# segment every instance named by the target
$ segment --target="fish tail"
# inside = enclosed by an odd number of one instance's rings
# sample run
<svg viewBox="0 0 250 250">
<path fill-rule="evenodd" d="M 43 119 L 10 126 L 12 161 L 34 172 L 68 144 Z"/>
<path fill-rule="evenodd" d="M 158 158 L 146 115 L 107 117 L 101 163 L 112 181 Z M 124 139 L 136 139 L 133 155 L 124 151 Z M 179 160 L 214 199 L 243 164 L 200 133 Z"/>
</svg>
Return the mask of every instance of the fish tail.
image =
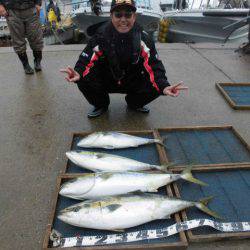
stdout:
<svg viewBox="0 0 250 250">
<path fill-rule="evenodd" d="M 207 214 L 218 219 L 223 219 L 219 214 L 211 210 L 207 207 L 207 205 L 212 198 L 213 200 L 213 196 L 208 197 L 204 198 L 199 201 L 195 203 L 195 206 L 202 211 Z"/>
<path fill-rule="evenodd" d="M 159 165 L 161 166 L 154 165 L 154 168 L 163 172 L 169 172 L 169 167 L 171 167 L 177 164 L 175 163 L 166 163 L 168 164 Z"/>
<path fill-rule="evenodd" d="M 207 186 L 209 185 L 204 182 L 198 179 L 193 176 L 191 171 L 193 166 L 191 164 L 189 167 L 188 165 L 181 174 L 180 177 L 185 180 L 190 182 L 198 184 L 202 186 Z"/>
<path fill-rule="evenodd" d="M 167 148 L 165 144 L 166 143 L 164 143 L 167 138 L 167 136 L 163 136 L 162 139 L 159 139 L 155 141 L 155 142 L 164 147 Z"/>
</svg>

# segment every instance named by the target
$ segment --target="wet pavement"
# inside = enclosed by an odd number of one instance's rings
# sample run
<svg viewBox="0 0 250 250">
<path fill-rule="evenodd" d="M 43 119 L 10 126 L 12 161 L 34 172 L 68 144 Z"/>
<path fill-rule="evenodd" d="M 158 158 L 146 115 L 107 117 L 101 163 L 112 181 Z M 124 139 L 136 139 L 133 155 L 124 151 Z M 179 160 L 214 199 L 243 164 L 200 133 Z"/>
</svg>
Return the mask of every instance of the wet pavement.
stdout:
<svg viewBox="0 0 250 250">
<path fill-rule="evenodd" d="M 66 162 L 65 152 L 69 149 L 73 132 L 104 130 L 140 130 L 161 127 L 190 126 L 232 125 L 250 145 L 250 111 L 234 111 L 222 97 L 215 87 L 215 82 L 250 82 L 250 56 L 238 54 L 234 52 L 237 45 L 230 44 L 225 46 L 209 44 L 188 45 L 184 44 L 158 44 L 159 54 L 166 68 L 169 81 L 174 84 L 182 80 L 191 90 L 182 92 L 179 98 L 161 97 L 149 105 L 151 111 L 149 115 L 139 114 L 127 111 L 123 95 L 116 94 L 111 96 L 111 104 L 109 112 L 101 117 L 93 120 L 87 119 L 86 114 L 89 109 L 89 105 L 82 97 L 76 86 L 65 83 L 63 75 L 59 73 L 59 69 L 68 65 L 73 66 L 78 57 L 83 45 L 54 46 L 46 47 L 44 52 L 43 71 L 31 76 L 26 76 L 16 56 L 10 48 L 0 48 L 0 132 L 1 136 L 0 165 L 0 249 L 41 249 L 45 231 L 52 205 L 52 198 L 55 192 L 56 182 L 57 177 L 65 166 Z M 249 249 L 250 240 L 197 244 L 191 244 L 188 249 L 211 249 L 216 248 L 225 250 L 242 249 Z"/>
</svg>

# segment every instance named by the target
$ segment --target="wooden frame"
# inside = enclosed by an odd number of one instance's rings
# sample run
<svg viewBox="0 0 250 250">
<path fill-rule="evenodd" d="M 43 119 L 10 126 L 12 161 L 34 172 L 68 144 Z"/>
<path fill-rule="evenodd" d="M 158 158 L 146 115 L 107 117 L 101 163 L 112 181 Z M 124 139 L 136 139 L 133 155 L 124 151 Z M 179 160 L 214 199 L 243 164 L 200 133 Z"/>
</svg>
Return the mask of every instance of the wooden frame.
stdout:
<svg viewBox="0 0 250 250">
<path fill-rule="evenodd" d="M 136 242 L 131 245 L 125 245 L 103 246 L 93 247 L 75 248 L 77 247 L 71 248 L 66 248 L 72 250 L 76 249 L 93 250 L 118 250 L 122 249 L 137 250 L 152 249 L 159 250 L 163 250 L 167 249 L 172 250 L 183 250 L 187 248 L 188 244 L 186 236 L 184 232 L 179 232 L 180 242 L 168 243 L 164 243 L 146 244 L 140 245 L 140 242 Z M 65 169 L 65 174 L 63 174 L 57 179 L 57 183 L 56 192 L 54 196 L 54 202 L 51 213 L 49 219 L 49 223 L 47 226 L 43 244 L 43 249 L 51 249 L 49 246 L 50 236 L 52 229 L 53 222 L 55 217 L 60 187 L 63 179 L 68 179 L 84 175 L 79 173 L 77 174 L 68 174 L 66 173 L 68 165 L 68 160 Z M 146 130 L 142 131 L 120 131 L 122 132 L 135 135 L 142 134 L 152 134 L 152 137 L 157 138 L 157 133 L 153 130 Z M 160 163 L 163 164 L 164 160 L 164 155 L 161 149 L 163 147 L 156 143 L 156 147 L 158 154 Z M 85 133 L 73 133 L 73 137 L 71 144 L 71 148 L 72 150 L 74 136 L 86 136 L 92 132 L 87 132 Z M 172 188 L 168 185 L 166 189 L 168 196 L 173 196 Z M 176 222 L 181 222 L 180 214 L 176 213 L 178 214 L 174 214 L 174 218 Z M 58 249 L 63 249 L 61 248 L 55 248 Z"/>
<path fill-rule="evenodd" d="M 231 129 L 234 134 L 241 142 L 246 149 L 250 152 L 250 147 L 247 143 L 242 137 L 234 128 L 234 127 L 230 125 L 226 125 L 224 126 L 195 126 L 181 127 L 177 127 L 159 128 L 155 130 L 155 134 L 157 138 L 161 139 L 160 132 L 161 131 L 175 131 L 206 130 L 210 130 L 219 129 L 224 130 Z M 230 169 L 250 169 L 250 162 L 240 162 L 238 163 L 231 163 L 209 164 L 198 164 L 193 166 L 193 169 L 201 171 L 217 170 Z M 160 147 L 159 149 L 163 158 L 163 164 L 167 164 L 170 162 L 166 152 L 163 147 Z M 169 167 L 169 170 L 173 172 L 179 172 L 185 169 L 187 167 L 183 165 L 178 165 L 180 166 Z"/>
<path fill-rule="evenodd" d="M 79 248 L 73 247 L 75 248 L 66 248 L 69 249 L 99 250 L 108 249 L 112 250 L 117 249 L 141 250 L 148 249 L 159 249 L 182 250 L 186 249 L 188 245 L 187 240 L 187 239 L 184 232 L 180 232 L 179 234 L 180 240 L 179 242 L 169 243 L 164 243 L 146 244 L 140 245 L 140 242 L 135 242 L 134 244 L 130 245 L 124 245 L 104 246 L 100 246 Z M 52 212 L 50 216 L 49 223 L 47 226 L 46 232 L 43 244 L 43 249 L 51 249 L 51 247 L 49 247 L 49 240 L 52 229 L 53 222 L 55 217 L 57 204 L 58 201 L 59 191 L 61 184 L 64 179 L 69 179 L 85 175 L 83 174 L 65 174 L 58 177 L 57 183 L 57 187 Z M 170 186 L 167 186 L 166 189 L 168 196 L 173 196 L 173 194 Z M 174 215 L 174 218 L 176 222 L 181 222 L 180 216 L 178 213 Z M 63 249 L 61 248 L 55 248 L 58 249 Z"/>
<path fill-rule="evenodd" d="M 250 83 L 216 83 L 216 86 L 218 90 L 219 90 L 222 95 L 233 109 L 240 110 L 250 110 L 250 105 L 237 105 L 231 98 L 224 89 L 223 86 L 249 86 L 250 88 Z"/>
<path fill-rule="evenodd" d="M 140 135 L 138 136 L 145 134 L 151 134 L 153 138 L 154 138 L 158 139 L 157 135 L 154 130 L 142 130 L 140 131 L 117 131 L 119 132 L 134 135 Z M 72 140 L 70 146 L 70 150 L 72 150 L 74 141 L 74 137 L 78 136 L 82 136 L 83 137 L 88 135 L 94 132 L 79 132 L 77 133 L 73 133 L 72 136 Z M 163 160 L 164 159 L 164 156 L 162 156 L 162 152 L 160 149 L 163 147 L 158 144 L 156 144 L 156 148 L 158 152 L 159 157 L 159 161 Z M 60 173 L 67 173 L 68 168 L 70 163 L 68 159 L 67 160 L 67 161 L 65 169 Z"/>
<path fill-rule="evenodd" d="M 227 239 L 228 240 L 233 240 L 250 238 L 250 232 L 244 232 L 220 233 L 216 233 L 200 235 L 196 235 L 192 233 L 192 230 L 187 230 L 186 233 L 188 240 L 188 242 L 209 242 L 223 240 Z M 182 198 L 178 188 L 178 184 L 174 183 L 173 186 L 173 190 L 177 198 Z M 184 210 L 180 212 L 182 220 L 183 221 L 188 221 L 189 219 L 185 210 Z M 223 171 L 229 170 L 230 167 L 226 168 L 228 169 L 221 169 L 221 171 L 225 170 Z"/>
</svg>

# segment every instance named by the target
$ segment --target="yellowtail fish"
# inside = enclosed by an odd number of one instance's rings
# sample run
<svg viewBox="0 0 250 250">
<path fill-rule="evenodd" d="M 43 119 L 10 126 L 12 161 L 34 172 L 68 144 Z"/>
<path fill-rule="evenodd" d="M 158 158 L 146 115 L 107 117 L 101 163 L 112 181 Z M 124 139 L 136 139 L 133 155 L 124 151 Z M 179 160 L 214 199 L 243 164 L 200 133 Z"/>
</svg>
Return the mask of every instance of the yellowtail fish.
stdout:
<svg viewBox="0 0 250 250">
<path fill-rule="evenodd" d="M 137 147 L 141 145 L 148 144 L 157 143 L 163 146 L 165 146 L 161 140 L 157 139 L 152 139 L 135 136 L 117 132 L 96 132 L 91 134 L 80 140 L 77 146 L 87 148 L 97 148 L 114 149 L 118 149 L 132 147 Z"/>
<path fill-rule="evenodd" d="M 116 155 L 96 152 L 82 151 L 68 151 L 70 152 L 66 152 L 66 156 L 74 163 L 80 167 L 88 169 L 95 172 L 102 171 L 137 171 L 155 169 L 163 171 L 166 171 L 169 165 L 173 165 L 172 164 L 160 166 L 137 161 L 135 160 L 120 156 Z"/>
<path fill-rule="evenodd" d="M 180 174 L 164 173 L 122 172 L 103 172 L 87 174 L 81 177 L 74 178 L 67 182 L 62 185 L 59 194 L 74 199 L 84 200 L 85 199 L 96 199 L 108 196 L 120 195 L 128 193 L 137 191 L 146 192 L 157 192 L 158 188 L 164 186 L 180 179 L 182 179 L 198 184 L 202 185 L 206 185 L 205 183 L 193 177 L 191 172 L 191 168 L 189 167 Z"/>
<path fill-rule="evenodd" d="M 64 222 L 75 226 L 96 229 L 118 231 L 143 224 L 158 219 L 168 219 L 172 213 L 173 214 L 187 208 L 195 206 L 202 211 L 216 218 L 221 218 L 217 213 L 212 211 L 206 206 L 212 197 L 206 198 L 196 202 L 183 200 L 155 194 L 140 193 L 142 194 L 130 194 L 118 196 L 108 197 L 94 201 L 92 200 L 88 200 L 64 209 L 59 213 L 58 218 Z"/>
</svg>

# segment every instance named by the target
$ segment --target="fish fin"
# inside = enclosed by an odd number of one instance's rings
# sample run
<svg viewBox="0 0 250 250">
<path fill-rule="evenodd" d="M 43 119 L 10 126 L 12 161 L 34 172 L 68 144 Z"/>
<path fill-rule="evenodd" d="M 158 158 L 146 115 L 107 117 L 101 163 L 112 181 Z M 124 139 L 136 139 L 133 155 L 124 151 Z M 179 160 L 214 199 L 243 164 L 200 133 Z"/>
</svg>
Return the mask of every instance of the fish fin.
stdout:
<svg viewBox="0 0 250 250">
<path fill-rule="evenodd" d="M 113 229 L 111 230 L 108 231 L 120 232 L 118 233 L 124 233 L 126 231 L 123 229 Z"/>
<path fill-rule="evenodd" d="M 213 200 L 213 196 L 209 196 L 211 197 L 207 197 L 202 199 L 198 202 L 195 203 L 195 206 L 202 211 L 207 214 L 218 219 L 223 219 L 219 214 L 211 210 L 206 206 L 209 202 L 212 198 Z"/>
<path fill-rule="evenodd" d="M 204 182 L 194 177 L 191 172 L 193 166 L 191 165 L 189 166 L 187 166 L 185 170 L 181 173 L 180 177 L 185 180 L 190 182 L 198 184 L 202 186 L 207 186 L 209 185 Z"/>
</svg>

